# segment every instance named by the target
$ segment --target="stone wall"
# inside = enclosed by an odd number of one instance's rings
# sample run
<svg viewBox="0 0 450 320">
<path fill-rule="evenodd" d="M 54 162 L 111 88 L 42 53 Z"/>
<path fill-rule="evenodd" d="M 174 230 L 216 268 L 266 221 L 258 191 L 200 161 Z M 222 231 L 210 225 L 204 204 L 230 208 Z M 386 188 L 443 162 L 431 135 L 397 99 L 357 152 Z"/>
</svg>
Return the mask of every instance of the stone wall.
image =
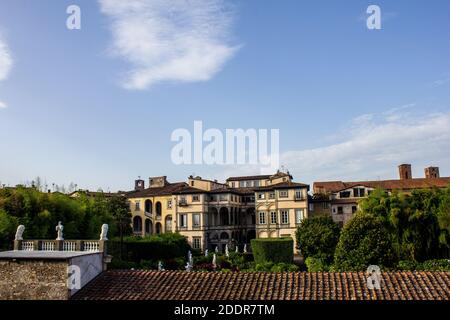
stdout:
<svg viewBox="0 0 450 320">
<path fill-rule="evenodd" d="M 37 260 L 0 260 L 0 300 L 67 300 L 69 297 L 69 292 L 67 288 L 67 261 Z"/>
</svg>

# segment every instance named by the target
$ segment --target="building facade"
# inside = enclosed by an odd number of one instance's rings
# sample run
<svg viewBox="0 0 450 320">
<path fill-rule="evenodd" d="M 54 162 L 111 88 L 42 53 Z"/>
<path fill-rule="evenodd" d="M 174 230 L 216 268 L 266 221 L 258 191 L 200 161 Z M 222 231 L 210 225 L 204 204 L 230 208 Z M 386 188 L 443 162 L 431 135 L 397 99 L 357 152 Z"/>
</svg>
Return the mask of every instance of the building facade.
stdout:
<svg viewBox="0 0 450 320">
<path fill-rule="evenodd" d="M 292 176 L 288 173 L 277 172 L 273 175 L 266 175 L 228 178 L 225 183 L 190 176 L 187 182 L 169 183 L 165 176 L 149 178 L 149 187 L 145 188 L 144 180 L 135 180 L 135 190 L 127 194 L 131 206 L 133 230 L 135 235 L 142 236 L 172 232 L 178 232 L 186 237 L 192 248 L 200 250 L 224 250 L 226 245 L 232 249 L 238 246 L 240 250 L 254 238 L 273 238 L 291 236 L 295 241 L 295 231 L 298 224 L 308 216 L 308 185 L 292 182 Z"/>
<path fill-rule="evenodd" d="M 412 172 L 412 168 L 410 164 L 403 164 L 398 167 L 399 173 L 399 180 L 393 180 L 365 181 L 350 182 L 336 181 L 314 182 L 313 187 L 314 194 L 311 198 L 309 204 L 309 211 L 310 215 L 330 215 L 335 222 L 342 226 L 351 218 L 358 209 L 358 204 L 360 200 L 365 198 L 376 189 L 381 189 L 390 194 L 394 191 L 405 193 L 410 193 L 416 189 L 445 188 L 450 185 L 450 177 L 440 177 L 438 167 L 431 167 L 425 168 L 425 178 L 413 178 Z"/>
</svg>

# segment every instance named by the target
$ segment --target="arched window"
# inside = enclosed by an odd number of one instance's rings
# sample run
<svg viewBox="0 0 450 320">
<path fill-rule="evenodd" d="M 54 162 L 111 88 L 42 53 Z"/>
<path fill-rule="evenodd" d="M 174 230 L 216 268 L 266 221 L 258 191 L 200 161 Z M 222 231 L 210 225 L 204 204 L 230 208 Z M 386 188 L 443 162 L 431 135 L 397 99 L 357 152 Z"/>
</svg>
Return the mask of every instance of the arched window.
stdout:
<svg viewBox="0 0 450 320">
<path fill-rule="evenodd" d="M 161 202 L 157 201 L 159 202 L 156 202 L 156 206 L 155 208 L 157 217 L 160 217 L 162 214 L 162 207 Z"/>
<path fill-rule="evenodd" d="M 137 233 L 140 232 L 142 232 L 142 221 L 141 217 L 137 216 L 136 215 L 133 219 L 133 231 Z"/>
<path fill-rule="evenodd" d="M 150 200 L 146 200 L 145 203 L 145 211 L 146 213 L 150 213 L 151 215 L 152 211 L 152 201 Z"/>
<path fill-rule="evenodd" d="M 220 236 L 220 239 L 223 240 L 228 240 L 229 238 L 229 236 L 227 232 L 222 232 Z"/>
<path fill-rule="evenodd" d="M 165 218 L 165 232 L 168 233 L 168 232 L 172 232 L 172 217 L 173 216 L 169 215 Z"/>
<path fill-rule="evenodd" d="M 150 219 L 146 219 L 145 222 L 145 233 L 149 235 L 153 234 L 152 233 L 152 223 Z"/>
<path fill-rule="evenodd" d="M 229 220 L 228 209 L 226 207 L 222 207 L 219 212 L 220 214 L 220 225 L 225 225 L 223 226 L 229 225 Z"/>
<path fill-rule="evenodd" d="M 155 228 L 156 234 L 161 234 L 162 228 L 162 226 L 160 222 L 159 222 L 155 224 Z"/>
</svg>

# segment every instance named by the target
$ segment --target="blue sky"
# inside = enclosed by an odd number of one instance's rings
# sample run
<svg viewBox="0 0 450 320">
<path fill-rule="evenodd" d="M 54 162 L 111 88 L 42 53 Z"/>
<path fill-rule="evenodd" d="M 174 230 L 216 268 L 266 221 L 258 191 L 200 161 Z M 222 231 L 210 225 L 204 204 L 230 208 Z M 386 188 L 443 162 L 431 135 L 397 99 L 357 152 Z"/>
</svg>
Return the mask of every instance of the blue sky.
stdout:
<svg viewBox="0 0 450 320">
<path fill-rule="evenodd" d="M 290 170 L 296 180 L 308 183 L 320 180 L 397 178 L 396 166 L 402 162 L 412 163 L 414 176 L 423 177 L 423 166 L 438 165 L 443 176 L 450 176 L 450 1 L 255 1 L 175 1 L 180 7 L 168 7 L 155 0 L 134 0 L 127 3 L 143 9 L 135 10 L 117 0 L 26 1 L 22 0 L 2 0 L 0 5 L 0 183 L 14 185 L 41 176 L 49 183 L 68 184 L 74 181 L 81 188 L 112 190 L 130 189 L 136 177 L 167 175 L 170 181 L 181 181 L 193 173 L 206 177 L 222 179 L 229 175 L 258 173 L 258 168 L 247 166 L 173 165 L 170 158 L 172 131 L 178 128 L 192 129 L 194 120 L 202 120 L 205 128 L 249 128 L 280 129 L 281 164 Z M 379 5 L 382 13 L 382 30 L 366 29 L 366 9 L 370 3 Z M 81 6 L 82 30 L 68 30 L 66 8 L 72 4 Z M 163 24 L 178 16 L 182 17 L 168 29 Z M 166 64 L 175 52 L 179 59 L 176 65 Z M 226 7 L 217 12 L 212 4 Z"/>
</svg>

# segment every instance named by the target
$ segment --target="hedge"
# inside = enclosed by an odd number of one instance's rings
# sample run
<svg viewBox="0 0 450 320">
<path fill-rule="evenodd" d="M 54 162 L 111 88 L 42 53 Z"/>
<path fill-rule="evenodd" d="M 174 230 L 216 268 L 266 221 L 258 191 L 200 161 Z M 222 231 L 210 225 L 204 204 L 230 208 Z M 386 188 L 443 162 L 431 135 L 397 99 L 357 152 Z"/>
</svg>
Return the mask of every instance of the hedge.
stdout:
<svg viewBox="0 0 450 320">
<path fill-rule="evenodd" d="M 134 237 L 128 237 L 124 239 L 122 251 L 124 261 L 139 263 L 143 260 L 155 261 L 172 259 L 182 257 L 186 257 L 187 253 L 190 248 L 185 237 L 175 233 L 176 234 L 164 234 L 142 238 Z M 120 242 L 118 239 L 114 239 L 108 243 L 108 253 L 117 258 L 120 258 Z"/>
<path fill-rule="evenodd" d="M 254 258 L 255 264 L 262 264 L 267 262 L 280 263 L 292 263 L 293 259 L 293 243 L 294 243 L 292 238 L 266 238 L 262 239 L 251 239 L 251 246 Z"/>
</svg>

